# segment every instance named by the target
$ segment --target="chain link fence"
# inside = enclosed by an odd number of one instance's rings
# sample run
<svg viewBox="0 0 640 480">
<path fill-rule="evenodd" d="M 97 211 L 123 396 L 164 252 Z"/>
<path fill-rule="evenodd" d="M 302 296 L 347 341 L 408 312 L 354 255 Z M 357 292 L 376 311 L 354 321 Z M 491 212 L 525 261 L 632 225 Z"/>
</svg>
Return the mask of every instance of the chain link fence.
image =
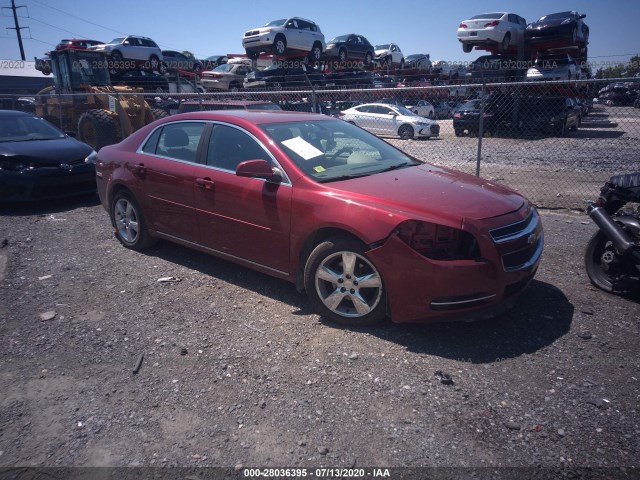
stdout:
<svg viewBox="0 0 640 480">
<path fill-rule="evenodd" d="M 189 111 L 240 108 L 272 108 L 276 105 L 285 110 L 321 112 L 362 126 L 420 160 L 453 168 L 510 186 L 526 196 L 539 207 L 551 209 L 584 209 L 584 199 L 594 199 L 605 180 L 611 176 L 640 170 L 640 79 L 494 83 L 450 83 L 446 85 L 406 86 L 376 88 L 369 84 L 354 87 L 323 83 L 314 84 L 307 78 L 302 86 L 253 89 L 204 93 L 196 88 L 187 89 L 189 93 L 143 93 L 155 116 Z M 83 95 L 64 95 L 64 101 L 83 102 Z M 56 91 L 50 91 L 46 101 L 52 104 L 51 97 Z M 118 94 L 116 100 L 127 98 L 127 94 Z M 37 105 L 43 101 L 36 99 L 36 112 L 42 114 Z M 70 125 L 59 117 L 62 125 Z"/>
</svg>

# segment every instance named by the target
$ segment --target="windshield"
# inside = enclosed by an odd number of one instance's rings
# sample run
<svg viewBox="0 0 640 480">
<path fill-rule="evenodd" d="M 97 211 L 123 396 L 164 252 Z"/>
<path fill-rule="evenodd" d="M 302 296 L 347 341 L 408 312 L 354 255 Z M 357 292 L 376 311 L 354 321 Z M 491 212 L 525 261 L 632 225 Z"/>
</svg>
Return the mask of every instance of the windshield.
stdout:
<svg viewBox="0 0 640 480">
<path fill-rule="evenodd" d="M 376 50 L 387 50 L 391 47 L 390 46 L 389 44 L 386 44 L 382 45 L 377 45 L 373 48 Z"/>
<path fill-rule="evenodd" d="M 308 176 L 321 183 L 337 181 L 372 175 L 393 169 L 414 166 L 420 163 L 384 141 L 360 128 L 341 120 L 313 120 L 294 122 L 274 123 L 259 125 L 303 172 Z"/>
<path fill-rule="evenodd" d="M 218 66 L 213 69 L 214 72 L 227 72 L 231 71 L 234 66 L 234 64 L 223 64 Z"/>
<path fill-rule="evenodd" d="M 327 43 L 334 43 L 345 42 L 348 40 L 349 36 L 350 35 L 343 35 L 334 38 Z"/>
<path fill-rule="evenodd" d="M 546 20 L 565 19 L 571 17 L 572 17 L 572 12 L 560 12 L 558 13 L 557 13 L 546 15 L 542 17 L 538 20 L 540 22 Z"/>
<path fill-rule="evenodd" d="M 476 99 L 466 102 L 459 107 L 459 110 L 474 110 L 479 108 L 481 100 L 477 99 Z"/>
<path fill-rule="evenodd" d="M 116 38 L 107 43 L 109 44 L 119 44 L 123 42 L 124 38 L 122 37 L 118 38 Z"/>
<path fill-rule="evenodd" d="M 64 138 L 65 134 L 46 121 L 39 117 L 35 116 L 2 116 L 0 119 L 0 142 L 15 142 L 37 140 L 49 140 L 53 139 Z"/>
<path fill-rule="evenodd" d="M 264 25 L 265 27 L 276 26 L 280 26 L 284 25 L 287 20 L 288 19 L 279 19 L 277 20 L 271 21 Z"/>
</svg>

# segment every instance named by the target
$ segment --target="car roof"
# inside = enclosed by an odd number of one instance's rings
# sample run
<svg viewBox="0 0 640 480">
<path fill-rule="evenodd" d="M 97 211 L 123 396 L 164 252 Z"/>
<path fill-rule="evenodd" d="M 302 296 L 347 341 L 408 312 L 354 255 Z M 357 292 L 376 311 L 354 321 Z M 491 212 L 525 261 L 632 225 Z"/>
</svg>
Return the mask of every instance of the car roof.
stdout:
<svg viewBox="0 0 640 480">
<path fill-rule="evenodd" d="M 192 120 L 207 120 L 230 121 L 234 120 L 238 123 L 262 124 L 301 121 L 336 120 L 330 117 L 324 115 L 302 112 L 270 110 L 228 110 L 202 111 L 180 114 L 176 114 L 166 118 L 169 121 Z"/>
</svg>

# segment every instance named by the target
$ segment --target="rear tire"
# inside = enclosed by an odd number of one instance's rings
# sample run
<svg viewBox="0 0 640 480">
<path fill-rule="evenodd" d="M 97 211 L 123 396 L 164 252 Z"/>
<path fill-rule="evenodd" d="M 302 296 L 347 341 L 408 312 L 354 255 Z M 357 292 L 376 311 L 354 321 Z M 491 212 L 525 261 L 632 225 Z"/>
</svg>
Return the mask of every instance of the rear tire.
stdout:
<svg viewBox="0 0 640 480">
<path fill-rule="evenodd" d="M 96 151 L 105 146 L 117 143 L 117 128 L 115 120 L 104 110 L 96 109 L 85 111 L 80 117 L 78 123 L 78 139 L 92 147 Z"/>
<path fill-rule="evenodd" d="M 593 285 L 607 292 L 622 295 L 632 295 L 640 292 L 640 273 L 633 266 L 632 262 L 618 255 L 615 249 L 607 237 L 601 231 L 597 231 L 588 243 L 585 253 L 585 265 L 587 273 Z"/>
<path fill-rule="evenodd" d="M 123 246 L 130 249 L 137 250 L 141 250 L 149 247 L 156 243 L 157 239 L 151 236 L 148 231 L 145 220 L 139 207 L 131 192 L 124 190 L 117 193 L 112 200 L 110 211 L 112 221 L 116 229 L 116 236 Z"/>
<path fill-rule="evenodd" d="M 473 49 L 473 45 L 466 43 L 462 43 L 462 49 L 464 53 L 470 53 Z"/>
<path fill-rule="evenodd" d="M 500 50 L 501 52 L 505 52 L 508 50 L 510 43 L 511 37 L 510 33 L 506 33 L 500 45 Z"/>
</svg>

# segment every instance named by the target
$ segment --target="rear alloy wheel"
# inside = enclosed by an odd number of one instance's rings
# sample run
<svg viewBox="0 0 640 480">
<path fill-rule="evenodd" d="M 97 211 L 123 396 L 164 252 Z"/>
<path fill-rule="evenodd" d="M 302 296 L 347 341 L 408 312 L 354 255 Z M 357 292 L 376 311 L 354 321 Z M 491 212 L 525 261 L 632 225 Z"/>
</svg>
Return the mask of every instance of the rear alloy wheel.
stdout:
<svg viewBox="0 0 640 480">
<path fill-rule="evenodd" d="M 146 225 L 146 222 L 137 203 L 131 193 L 127 191 L 119 191 L 114 197 L 111 204 L 111 212 L 112 221 L 116 229 L 116 236 L 121 243 L 127 248 L 135 250 L 141 250 L 149 247 L 156 243 L 157 239 L 149 235 Z"/>
<path fill-rule="evenodd" d="M 399 128 L 398 133 L 401 139 L 406 140 L 413 139 L 414 135 L 414 129 L 409 125 L 404 125 Z"/>
<path fill-rule="evenodd" d="M 309 60 L 312 62 L 319 62 L 322 56 L 322 48 L 320 44 L 319 43 L 315 43 L 312 48 L 309 54 Z"/>
<path fill-rule="evenodd" d="M 344 237 L 333 237 L 318 245 L 311 253 L 305 265 L 304 278 L 305 289 L 311 303 L 321 316 L 337 323 L 353 326 L 365 326 L 380 322 L 386 317 L 385 297 L 382 278 L 373 263 L 366 258 L 364 246 L 356 240 Z"/>
<path fill-rule="evenodd" d="M 78 134 L 79 140 L 87 144 L 97 151 L 103 146 L 113 144 L 117 142 L 117 129 L 115 120 L 104 110 L 96 109 L 85 111 L 80 117 L 78 123 Z"/>
<path fill-rule="evenodd" d="M 161 63 L 158 57 L 154 55 L 151 55 L 149 59 L 148 66 L 150 71 L 159 71 L 160 69 L 160 65 Z"/>
<path fill-rule="evenodd" d="M 347 52 L 345 48 L 341 48 L 339 51 L 338 55 L 338 59 L 343 65 L 347 60 Z"/>
</svg>

